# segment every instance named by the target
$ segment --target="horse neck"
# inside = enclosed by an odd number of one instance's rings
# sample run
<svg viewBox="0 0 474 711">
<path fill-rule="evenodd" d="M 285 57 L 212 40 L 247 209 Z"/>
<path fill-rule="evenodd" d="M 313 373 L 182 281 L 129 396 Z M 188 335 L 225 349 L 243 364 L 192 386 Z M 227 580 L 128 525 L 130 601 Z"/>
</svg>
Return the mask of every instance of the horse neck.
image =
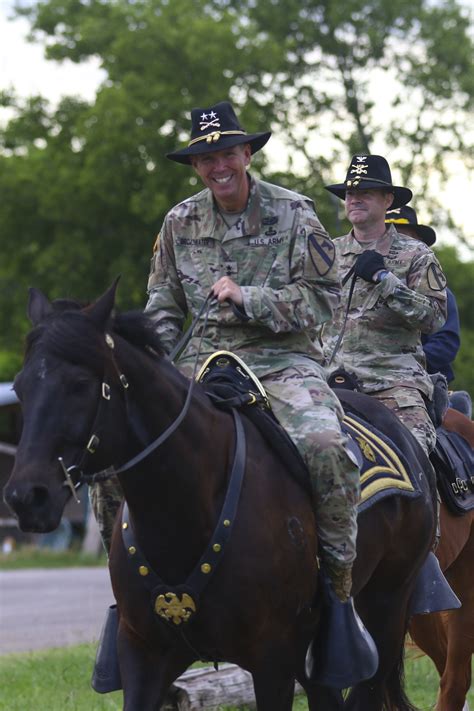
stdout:
<svg viewBox="0 0 474 711">
<path fill-rule="evenodd" d="M 473 449 L 474 447 L 474 422 L 462 413 L 448 407 L 443 420 L 443 426 L 449 431 L 456 432 L 465 438 Z"/>
<path fill-rule="evenodd" d="M 186 548 L 192 550 L 195 544 L 199 547 L 203 538 L 212 532 L 226 484 L 233 446 L 233 431 L 232 418 L 213 407 L 207 397 L 198 390 L 191 400 L 188 412 L 179 426 L 163 444 L 132 470 L 119 476 L 138 539 L 161 541 L 163 555 L 170 549 L 179 548 L 181 539 L 185 538 Z M 143 443 L 143 448 L 165 431 L 182 411 L 190 383 L 168 362 L 163 359 L 152 360 L 146 356 L 132 359 L 130 369 L 125 373 L 130 383 L 129 390 L 134 412 L 139 416 L 148 433 L 148 440 Z"/>
</svg>

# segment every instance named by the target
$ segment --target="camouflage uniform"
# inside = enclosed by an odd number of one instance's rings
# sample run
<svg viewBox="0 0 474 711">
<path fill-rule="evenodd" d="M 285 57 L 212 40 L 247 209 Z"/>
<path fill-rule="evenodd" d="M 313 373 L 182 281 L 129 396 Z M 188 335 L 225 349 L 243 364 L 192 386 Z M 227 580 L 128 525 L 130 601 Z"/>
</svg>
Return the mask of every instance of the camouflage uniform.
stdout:
<svg viewBox="0 0 474 711">
<path fill-rule="evenodd" d="M 420 335 L 433 333 L 442 326 L 446 318 L 446 280 L 434 253 L 423 243 L 396 231 L 391 224 L 382 237 L 373 243 L 363 245 L 356 241 L 352 232 L 334 240 L 341 276 L 347 274 L 361 252 L 372 248 L 384 256 L 386 268 L 391 272 L 381 282 L 372 284 L 360 279 L 356 281 L 342 344 L 330 371 L 341 365 L 359 379 L 363 391 L 376 397 L 397 414 L 403 423 L 407 425 L 427 453 L 434 447 L 436 435 L 423 398 L 432 399 L 433 384 L 426 370 L 426 364 Z M 351 280 L 346 282 L 336 318 L 324 327 L 323 336 L 325 355 L 329 359 L 343 325 Z"/>
<path fill-rule="evenodd" d="M 115 476 L 103 482 L 92 484 L 89 488 L 89 497 L 92 509 L 97 521 L 103 545 L 107 554 L 110 550 L 113 528 L 116 514 L 120 506 L 123 496 L 121 488 L 118 480 Z"/>
<path fill-rule="evenodd" d="M 346 450 L 340 424 L 342 412 L 339 402 L 326 384 L 318 336 L 322 323 L 329 320 L 338 301 L 340 288 L 332 243 L 315 214 L 312 201 L 298 194 L 252 178 L 248 205 L 235 225 L 229 228 L 216 208 L 211 191 L 206 189 L 177 205 L 167 215 L 155 247 L 148 286 L 149 298 L 146 310 L 154 321 L 168 353 L 181 337 L 186 316 L 195 316 L 216 281 L 226 274 L 240 286 L 243 297 L 244 321 L 236 315 L 228 303 L 212 302 L 199 358 L 200 363 L 219 348 L 234 351 L 250 366 L 266 388 L 277 416 L 299 448 L 311 473 L 319 533 L 325 554 L 348 567 L 355 557 L 356 511 L 359 495 L 359 472 Z M 202 317 L 187 348 L 176 364 L 187 376 L 191 375 L 203 326 Z"/>
</svg>

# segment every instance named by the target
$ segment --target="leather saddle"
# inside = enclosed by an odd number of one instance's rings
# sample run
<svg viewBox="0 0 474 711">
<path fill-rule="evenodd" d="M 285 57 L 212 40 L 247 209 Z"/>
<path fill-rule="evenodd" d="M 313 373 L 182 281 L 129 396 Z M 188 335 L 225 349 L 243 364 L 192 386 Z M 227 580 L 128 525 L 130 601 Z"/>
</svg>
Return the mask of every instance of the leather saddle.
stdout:
<svg viewBox="0 0 474 711">
<path fill-rule="evenodd" d="M 435 449 L 430 456 L 431 461 L 436 471 L 438 487 L 441 497 L 448 508 L 454 515 L 463 515 L 474 508 L 474 451 L 468 442 L 458 433 L 449 431 L 442 427 L 437 428 L 437 440 Z"/>
</svg>

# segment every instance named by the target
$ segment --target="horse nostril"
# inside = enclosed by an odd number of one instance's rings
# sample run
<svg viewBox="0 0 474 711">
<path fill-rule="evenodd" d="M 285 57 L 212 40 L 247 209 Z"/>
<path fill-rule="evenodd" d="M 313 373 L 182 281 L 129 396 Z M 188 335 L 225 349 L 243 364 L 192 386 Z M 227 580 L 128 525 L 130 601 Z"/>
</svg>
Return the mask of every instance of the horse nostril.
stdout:
<svg viewBox="0 0 474 711">
<path fill-rule="evenodd" d="M 43 486 L 36 486 L 32 488 L 31 497 L 32 498 L 31 502 L 35 508 L 39 508 L 43 506 L 47 503 L 48 497 L 48 491 L 47 487 Z"/>
<path fill-rule="evenodd" d="M 5 491 L 5 502 L 15 510 L 27 508 L 39 508 L 44 506 L 47 502 L 49 494 L 47 486 L 34 486 L 32 487 L 15 487 L 14 489 Z"/>
</svg>

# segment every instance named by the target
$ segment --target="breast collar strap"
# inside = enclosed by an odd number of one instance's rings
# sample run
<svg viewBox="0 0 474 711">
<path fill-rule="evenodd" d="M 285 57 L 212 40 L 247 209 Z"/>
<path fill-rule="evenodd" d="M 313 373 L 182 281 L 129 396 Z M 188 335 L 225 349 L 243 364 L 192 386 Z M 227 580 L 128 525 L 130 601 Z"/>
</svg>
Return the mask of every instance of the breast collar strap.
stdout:
<svg viewBox="0 0 474 711">
<path fill-rule="evenodd" d="M 122 516 L 122 537 L 130 564 L 143 581 L 151 595 L 153 608 L 159 618 L 177 627 L 191 618 L 197 610 L 200 597 L 216 570 L 224 554 L 226 544 L 230 538 L 234 524 L 245 470 L 246 454 L 246 438 L 240 414 L 233 408 L 235 432 L 234 458 L 225 499 L 217 525 L 204 552 L 184 584 L 174 585 L 167 585 L 151 567 L 136 541 L 129 513 L 128 504 L 124 502 Z"/>
</svg>

